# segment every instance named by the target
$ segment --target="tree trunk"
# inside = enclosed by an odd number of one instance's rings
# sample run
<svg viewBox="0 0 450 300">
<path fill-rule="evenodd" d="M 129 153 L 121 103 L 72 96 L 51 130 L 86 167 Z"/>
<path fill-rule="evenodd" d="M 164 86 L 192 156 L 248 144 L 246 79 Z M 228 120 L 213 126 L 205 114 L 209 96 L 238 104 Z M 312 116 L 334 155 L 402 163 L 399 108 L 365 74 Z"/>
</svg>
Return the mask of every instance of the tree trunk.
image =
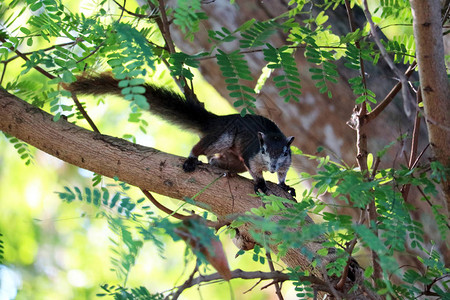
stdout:
<svg viewBox="0 0 450 300">
<path fill-rule="evenodd" d="M 410 0 L 413 13 L 413 24 L 416 43 L 418 67 L 426 121 L 430 143 L 436 160 L 440 162 L 445 166 L 450 167 L 450 89 L 446 71 L 444 56 L 444 48 L 442 36 L 442 30 L 440 4 L 440 0 L 430 0 L 426 1 L 418 0 Z M 447 206 L 447 214 L 450 213 L 450 178 L 447 177 L 447 180 L 443 182 L 443 191 Z M 446 203 L 441 203 L 444 207 Z"/>
</svg>

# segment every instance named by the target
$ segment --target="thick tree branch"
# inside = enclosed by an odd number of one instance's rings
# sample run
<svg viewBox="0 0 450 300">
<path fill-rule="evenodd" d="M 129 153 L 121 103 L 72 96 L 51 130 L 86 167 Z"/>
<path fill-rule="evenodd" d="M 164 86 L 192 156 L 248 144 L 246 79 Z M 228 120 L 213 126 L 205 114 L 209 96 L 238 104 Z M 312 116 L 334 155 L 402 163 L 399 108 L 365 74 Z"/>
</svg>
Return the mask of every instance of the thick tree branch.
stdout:
<svg viewBox="0 0 450 300">
<path fill-rule="evenodd" d="M 0 91 L 0 129 L 60 159 L 77 166 L 110 177 L 116 176 L 121 180 L 136 186 L 178 199 L 193 196 L 220 175 L 220 170 L 207 166 L 200 166 L 198 171 L 193 173 L 184 173 L 181 168 L 183 158 L 131 143 L 124 140 L 92 132 L 72 124 L 62 119 L 54 123 L 51 115 L 25 102 L 1 89 Z M 219 215 L 244 212 L 247 205 L 259 206 L 259 199 L 247 195 L 253 194 L 253 183 L 249 180 L 239 176 L 219 180 L 195 199 L 210 207 L 213 212 Z M 232 196 L 235 200 L 234 207 L 235 211 L 231 211 L 231 204 Z M 270 186 L 276 191 L 277 187 L 272 183 Z M 222 201 L 217 201 L 217 194 L 221 197 Z"/>
<path fill-rule="evenodd" d="M 140 188 L 181 200 L 196 195 L 199 191 L 203 190 L 195 199 L 200 207 L 205 207 L 220 218 L 232 214 L 241 214 L 261 205 L 261 201 L 253 196 L 253 181 L 239 176 L 222 176 L 224 171 L 208 165 L 199 166 L 198 171 L 191 173 L 184 173 L 181 168 L 184 158 L 159 151 L 155 149 L 137 145 L 121 139 L 104 135 L 84 129 L 68 122 L 62 118 L 54 123 L 53 116 L 8 93 L 0 88 L 0 130 L 16 137 L 57 158 L 74 165 L 108 177 L 116 177 L 120 180 Z M 303 269 L 311 270 L 313 274 L 320 280 L 321 276 L 320 271 L 311 267 L 311 263 L 302 253 L 299 249 L 289 249 L 287 253 L 282 259 L 288 267 L 294 267 L 299 266 Z M 273 194 L 287 198 L 292 197 L 274 183 L 267 182 L 269 189 Z M 309 251 L 314 253 L 323 247 L 320 241 L 313 241 L 302 245 Z M 336 257 L 332 254 L 323 258 L 322 264 L 333 261 Z M 241 235 L 249 237 L 248 227 L 244 226 L 239 229 Z M 276 246 L 272 246 L 272 251 L 277 252 Z M 308 222 L 312 221 L 308 216 Z"/>
<path fill-rule="evenodd" d="M 195 195 L 206 186 L 222 175 L 223 171 L 208 165 L 199 166 L 198 171 L 191 173 L 184 173 L 181 168 L 184 158 L 159 151 L 155 149 L 133 144 L 127 141 L 93 132 L 69 123 L 62 118 L 56 122 L 52 121 L 53 116 L 0 89 L 0 130 L 10 134 L 24 141 L 49 154 L 69 163 L 89 170 L 108 177 L 116 177 L 123 181 L 140 188 L 181 200 Z M 222 177 L 196 197 L 199 204 L 220 217 L 232 214 L 241 214 L 261 205 L 260 199 L 251 196 L 253 192 L 253 181 L 239 176 L 232 177 Z M 291 249 L 283 259 L 288 266 L 295 267 L 310 268 L 310 263 L 299 249 Z M 282 197 L 291 197 L 274 183 L 267 182 L 271 192 Z M 320 242 L 305 245 L 313 254 L 322 247 Z M 242 234 L 249 235 L 242 229 Z"/>
</svg>

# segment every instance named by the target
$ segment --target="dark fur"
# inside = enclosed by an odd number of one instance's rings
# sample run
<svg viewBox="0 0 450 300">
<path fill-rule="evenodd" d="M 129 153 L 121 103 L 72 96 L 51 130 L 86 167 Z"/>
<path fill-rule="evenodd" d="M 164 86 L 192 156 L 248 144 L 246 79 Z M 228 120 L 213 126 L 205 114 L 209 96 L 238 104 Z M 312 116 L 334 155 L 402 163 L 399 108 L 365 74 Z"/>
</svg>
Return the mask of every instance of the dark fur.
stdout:
<svg viewBox="0 0 450 300">
<path fill-rule="evenodd" d="M 286 138 L 276 124 L 264 117 L 256 115 L 247 115 L 242 117 L 238 114 L 219 116 L 207 111 L 202 103 L 194 99 L 188 99 L 170 90 L 149 84 L 145 84 L 146 91 L 145 95 L 150 106 L 150 111 L 168 121 L 184 128 L 197 131 L 201 135 L 201 139 L 193 148 L 189 157 L 184 163 L 183 168 L 186 172 L 193 172 L 199 163 L 197 158 L 201 155 L 206 155 L 210 163 L 233 172 L 239 173 L 248 170 L 255 181 L 255 191 L 260 190 L 266 192 L 267 188 L 261 172 L 267 170 L 276 171 L 282 188 L 294 194 L 294 190 L 283 182 L 290 164 L 290 144 L 294 138 Z M 118 80 L 114 79 L 108 72 L 94 77 L 80 77 L 66 89 L 74 92 L 93 95 L 108 94 L 122 95 Z M 264 158 L 271 161 L 269 163 L 265 162 Z"/>
<path fill-rule="evenodd" d="M 217 118 L 217 116 L 205 110 L 202 103 L 195 100 L 186 99 L 182 96 L 170 90 L 160 87 L 156 87 L 150 84 L 145 84 L 146 91 L 145 96 L 148 100 L 151 112 L 172 123 L 180 126 L 184 128 L 192 129 L 198 132 L 203 132 L 208 125 L 210 121 Z M 118 85 L 120 80 L 115 79 L 108 73 L 103 73 L 93 77 L 79 77 L 76 82 L 70 84 L 68 90 L 83 94 L 99 95 L 108 94 L 113 94 L 122 96 L 121 89 Z"/>
</svg>

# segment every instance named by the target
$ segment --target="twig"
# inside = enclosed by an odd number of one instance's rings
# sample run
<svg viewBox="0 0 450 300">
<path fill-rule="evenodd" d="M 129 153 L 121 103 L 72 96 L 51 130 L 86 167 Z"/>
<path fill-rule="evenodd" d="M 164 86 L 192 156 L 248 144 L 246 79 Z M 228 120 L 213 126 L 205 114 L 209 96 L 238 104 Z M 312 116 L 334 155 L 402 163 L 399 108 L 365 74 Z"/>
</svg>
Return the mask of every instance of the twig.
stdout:
<svg viewBox="0 0 450 300">
<path fill-rule="evenodd" d="M 169 53 L 171 54 L 175 53 L 175 49 L 173 41 L 171 37 L 171 35 L 168 21 L 165 9 L 165 5 L 163 0 L 158 0 L 160 13 L 161 13 L 161 18 L 162 22 L 157 22 L 159 26 L 165 41 L 169 49 Z"/>
<path fill-rule="evenodd" d="M 421 155 L 416 159 L 418 143 L 419 132 L 421 119 L 419 110 L 416 110 L 415 120 L 414 125 L 411 144 L 411 151 L 410 158 L 408 164 L 409 171 L 413 169 L 428 146 L 422 151 Z M 407 202 L 408 195 L 410 190 L 411 184 L 408 184 L 403 186 L 401 190 L 402 196 L 405 202 Z M 420 104 L 422 101 L 421 93 L 421 89 L 418 89 L 417 96 L 417 104 Z"/>
<path fill-rule="evenodd" d="M 367 156 L 368 152 L 367 147 L 367 137 L 364 126 L 367 113 L 366 102 L 365 100 L 361 105 L 359 109 L 355 108 L 354 111 L 354 120 L 356 121 L 355 128 L 357 132 L 357 161 L 360 168 L 361 172 L 366 178 L 370 175 L 368 173 L 367 160 Z M 349 0 L 345 0 L 345 5 L 349 22 L 350 29 L 353 33 L 356 29 L 353 13 L 351 9 Z M 361 55 L 359 55 L 360 70 L 360 74 L 365 91 L 367 88 L 363 61 Z M 357 40 L 354 45 L 360 50 L 360 45 Z"/>
<path fill-rule="evenodd" d="M 345 0 L 345 6 L 347 14 L 349 24 L 350 28 L 350 29 L 353 33 L 356 29 L 356 24 L 354 18 L 349 1 L 347 0 Z"/>
<path fill-rule="evenodd" d="M 166 45 L 168 49 L 169 54 L 176 53 L 174 43 L 171 36 L 169 25 L 165 8 L 164 0 L 158 0 L 161 18 L 156 18 L 156 22 L 161 33 L 164 39 Z M 193 91 L 190 89 L 184 76 L 181 75 L 179 79 L 176 80 L 177 84 L 184 93 L 187 98 L 196 99 L 197 98 Z M 151 7 L 153 6 L 149 0 L 149 4 Z M 180 84 L 180 81 L 183 81 L 183 84 Z"/>
<path fill-rule="evenodd" d="M 356 159 L 361 172 L 366 179 L 370 179 L 368 169 L 367 160 L 368 150 L 366 129 L 367 119 L 367 112 L 366 101 L 364 101 L 359 108 L 355 107 L 352 117 L 352 121 L 348 123 L 351 127 L 357 131 L 357 154 Z M 380 276 L 375 278 L 381 278 L 381 268 L 377 261 L 377 254 L 373 251 L 371 251 L 372 255 L 372 261 L 374 269 L 374 276 Z M 377 217 L 376 213 L 375 202 L 371 201 L 368 206 L 368 214 L 369 220 L 375 221 Z M 353 32 L 354 26 L 353 15 L 350 6 L 349 0 L 345 0 L 346 7 L 350 25 Z M 367 89 L 364 71 L 364 63 L 360 55 L 361 76 L 364 87 Z M 343 287 L 347 276 L 350 261 L 348 261 L 348 265 L 344 270 L 346 277 L 342 276 L 341 279 L 338 283 L 338 287 Z M 360 49 L 359 42 L 355 42 L 355 46 Z M 333 286 L 332 291 L 334 295 L 336 292 Z M 377 230 L 374 234 L 378 235 Z M 324 277 L 327 276 L 325 272 Z"/>
<path fill-rule="evenodd" d="M 375 176 L 378 169 L 379 165 L 381 161 L 381 160 L 380 156 L 377 156 L 374 164 L 373 169 L 371 174 L 370 179 L 373 180 Z"/>
<path fill-rule="evenodd" d="M 392 101 L 397 94 L 402 88 L 402 83 L 398 82 L 391 90 L 385 98 L 368 114 L 365 120 L 366 123 L 370 122 L 378 116 Z M 414 61 L 409 67 L 405 73 L 404 76 L 409 77 L 412 73 L 418 62 Z"/>
<path fill-rule="evenodd" d="M 433 205 L 428 197 L 420 187 L 421 186 L 416 186 L 418 190 L 424 198 L 431 208 Z M 450 225 L 447 221 L 446 224 L 446 225 L 450 230 Z"/>
<path fill-rule="evenodd" d="M 450 12 L 450 3 L 448 0 L 445 5 L 447 6 L 446 10 L 442 19 L 442 25 L 443 27 L 446 21 L 449 16 Z"/>
<path fill-rule="evenodd" d="M 263 279 L 259 279 L 254 285 L 244 292 L 242 293 L 245 294 L 251 292 L 253 289 L 263 281 Z"/>
<path fill-rule="evenodd" d="M 278 284 L 278 281 L 277 280 L 273 280 L 273 281 L 267 284 L 262 287 L 261 286 L 261 290 L 265 289 L 271 286 L 271 285 Z"/>
<path fill-rule="evenodd" d="M 99 129 L 97 127 L 90 117 L 89 116 L 79 101 L 75 93 L 73 93 L 72 91 L 71 96 L 78 109 L 91 127 L 95 132 L 100 133 Z"/>
<path fill-rule="evenodd" d="M 121 9 L 121 12 L 119 17 L 117 21 L 117 23 L 121 23 L 120 22 L 124 14 L 125 4 L 126 6 L 126 0 L 124 0 L 123 7 L 123 9 Z"/>
<path fill-rule="evenodd" d="M 95 54 L 101 47 L 105 42 L 103 41 L 98 45 L 97 45 L 93 51 L 84 57 L 78 60 L 77 63 L 79 63 L 85 60 Z"/>
<path fill-rule="evenodd" d="M 50 79 L 52 79 L 57 78 L 42 68 L 38 66 L 34 66 L 33 68 L 45 76 Z M 25 61 L 29 61 L 28 57 L 22 53 L 18 50 L 14 49 L 14 47 L 7 48 L 14 52 Z M 0 37 L 0 41 L 3 43 L 8 42 L 2 37 Z"/>
<path fill-rule="evenodd" d="M 331 294 L 335 297 L 334 298 L 339 300 L 344 299 L 341 295 L 343 295 L 337 291 L 331 281 L 328 275 L 324 265 L 321 266 L 324 281 L 329 289 L 329 292 L 327 292 Z"/>
<path fill-rule="evenodd" d="M 144 193 L 144 194 L 157 208 L 166 213 L 180 220 L 186 220 L 192 217 L 193 216 L 188 216 L 182 215 L 166 207 L 160 203 L 155 199 L 151 193 L 143 189 L 140 190 Z"/>
<path fill-rule="evenodd" d="M 371 250 L 371 255 L 372 265 L 374 269 L 374 271 L 373 275 L 375 279 L 381 279 L 382 277 L 382 270 L 378 260 L 379 259 L 377 253 L 373 250 Z M 369 225 L 373 221 L 374 222 L 376 222 L 377 218 L 377 214 L 376 210 L 375 201 L 371 201 L 368 206 Z M 378 238 L 378 229 L 374 227 L 374 233 Z"/>
<path fill-rule="evenodd" d="M 352 260 L 352 253 L 357 242 L 357 238 L 354 238 L 351 242 L 349 247 L 348 248 L 349 257 L 348 257 L 347 261 L 346 266 L 345 266 L 340 279 L 338 283 L 336 285 L 336 289 L 338 290 L 342 290 L 347 280 L 349 268 L 350 268 L 350 264 Z"/>
<path fill-rule="evenodd" d="M 73 42 L 69 42 L 51 46 L 46 48 L 35 51 L 26 52 L 22 52 L 23 55 L 29 55 L 39 51 L 45 52 L 51 50 L 52 50 L 57 47 L 62 47 L 70 45 L 74 45 L 78 42 L 76 41 L 71 41 Z M 20 57 L 19 55 L 16 55 L 6 60 L 0 62 L 1 63 L 8 63 Z"/>
<path fill-rule="evenodd" d="M 182 288 L 185 286 L 189 285 L 189 284 L 193 279 L 196 272 L 197 274 L 198 268 L 198 264 L 197 262 L 193 271 L 190 275 L 189 277 L 181 287 L 173 295 L 171 299 L 174 300 L 178 299 L 178 298 L 183 290 L 187 288 Z M 168 297 L 165 298 L 168 299 Z"/>
<path fill-rule="evenodd" d="M 274 272 L 275 270 L 271 256 L 270 251 L 268 250 L 266 250 L 266 259 L 267 257 L 269 267 L 271 272 Z M 279 300 L 283 300 L 284 299 L 282 293 L 281 294 L 281 289 L 279 284 L 278 281 L 274 281 L 273 283 L 275 287 L 276 293 L 278 297 Z"/>
<path fill-rule="evenodd" d="M 78 109 L 89 124 L 95 132 L 99 132 L 98 128 L 97 128 L 92 120 L 88 115 L 81 104 L 78 100 L 75 94 L 72 93 L 72 98 L 74 101 Z M 38 66 L 34 66 L 33 68 L 45 76 L 50 79 L 55 79 L 56 77 L 48 72 L 42 68 Z M 18 50 L 14 49 L 14 47 L 10 47 L 9 49 L 14 52 L 20 57 L 26 61 L 29 61 L 28 57 L 24 54 L 22 53 Z M 0 41 L 5 44 L 6 40 L 4 38 L 0 37 Z"/>
<path fill-rule="evenodd" d="M 152 18 L 152 17 L 148 15 L 138 14 L 135 13 L 126 9 L 124 5 L 123 6 L 115 0 L 112 1 L 122 10 L 122 11 L 127 13 L 132 16 L 139 18 Z"/>
<path fill-rule="evenodd" d="M 359 166 L 361 172 L 365 178 L 369 178 L 367 160 L 368 151 L 366 128 L 364 125 L 364 120 L 366 116 L 366 111 L 367 113 L 365 102 L 360 107 L 359 111 L 355 112 L 358 122 L 356 127 L 357 135 L 357 162 Z"/>
<path fill-rule="evenodd" d="M 421 158 L 430 145 L 429 143 L 428 143 L 421 152 L 418 156 L 414 162 L 411 167 L 411 169 L 416 167 Z"/>
<path fill-rule="evenodd" d="M 372 20 L 372 16 L 368 8 L 367 0 L 363 0 L 364 12 L 366 18 L 369 23 L 371 29 L 371 33 L 375 42 L 377 45 L 381 53 L 381 55 L 386 62 L 399 79 L 402 84 L 402 92 L 404 108 L 405 113 L 409 117 L 411 113 L 410 107 L 413 102 L 409 93 L 408 88 L 407 79 L 401 71 L 397 68 L 392 60 L 389 56 L 380 39 L 376 30 L 375 25 Z"/>
<path fill-rule="evenodd" d="M 187 220 L 191 218 L 195 218 L 199 216 L 194 214 L 190 215 L 184 215 L 177 213 L 177 212 L 170 209 L 160 203 L 150 192 L 143 189 L 141 189 L 141 190 L 148 199 L 159 209 L 169 215 L 177 219 L 182 220 Z M 217 230 L 224 226 L 228 225 L 235 219 L 241 215 L 234 215 L 232 216 L 227 216 L 225 219 L 216 221 L 205 220 L 204 224 L 209 227 L 211 227 Z"/>
<path fill-rule="evenodd" d="M 357 242 L 357 238 L 355 237 L 350 243 L 348 247 L 345 249 L 349 256 L 345 267 L 341 277 L 339 281 L 336 285 L 336 289 L 340 290 L 344 287 L 346 280 L 347 282 L 348 273 L 352 259 L 352 254 Z M 366 216 L 365 218 L 366 214 L 364 211 L 361 211 L 360 217 L 357 223 L 358 224 L 362 224 L 365 222 Z"/>
<path fill-rule="evenodd" d="M 236 50 L 232 50 L 231 52 L 238 51 L 239 55 L 240 54 L 259 53 L 264 51 L 266 49 L 264 48 L 254 48 L 256 49 L 239 50 L 241 49 Z M 215 59 L 218 57 L 215 55 L 210 55 L 206 56 L 203 56 L 195 58 L 194 59 L 198 61 L 206 60 L 211 59 Z M 346 47 L 338 46 L 317 46 L 318 48 L 329 49 L 346 49 Z M 305 45 L 291 45 L 286 47 L 289 49 L 303 49 L 307 46 Z M 275 47 L 275 49 L 279 49 L 279 47 Z"/>
<path fill-rule="evenodd" d="M 241 278 L 242 279 L 250 279 L 271 280 L 276 280 L 279 282 L 283 282 L 291 279 L 289 274 L 283 273 L 278 271 L 272 272 L 263 272 L 257 271 L 251 272 L 247 272 L 240 269 L 237 269 L 231 272 L 231 279 Z M 186 289 L 199 284 L 212 281 L 223 280 L 222 276 L 217 273 L 205 276 L 201 275 L 191 280 L 187 285 L 187 282 L 181 286 L 177 287 L 179 294 L 180 294 Z M 299 276 L 298 280 L 303 281 L 308 281 L 312 283 L 318 290 L 323 291 L 328 293 L 332 293 L 330 287 L 322 280 L 317 277 L 313 276 Z"/>
<path fill-rule="evenodd" d="M 349 0 L 345 0 L 345 4 L 347 15 L 349 22 L 350 29 L 352 32 L 356 31 L 356 23 L 354 17 L 353 12 L 351 8 Z M 365 68 L 363 60 L 361 54 L 359 55 L 360 73 L 360 74 L 364 88 L 364 90 L 367 90 L 367 85 L 365 73 Z M 361 49 L 360 44 L 358 40 L 356 40 L 355 43 L 356 48 L 360 51 Z M 366 106 L 366 102 L 365 101 L 360 105 L 365 106 Z M 367 92 L 363 92 L 365 93 L 363 94 L 367 96 Z"/>
</svg>

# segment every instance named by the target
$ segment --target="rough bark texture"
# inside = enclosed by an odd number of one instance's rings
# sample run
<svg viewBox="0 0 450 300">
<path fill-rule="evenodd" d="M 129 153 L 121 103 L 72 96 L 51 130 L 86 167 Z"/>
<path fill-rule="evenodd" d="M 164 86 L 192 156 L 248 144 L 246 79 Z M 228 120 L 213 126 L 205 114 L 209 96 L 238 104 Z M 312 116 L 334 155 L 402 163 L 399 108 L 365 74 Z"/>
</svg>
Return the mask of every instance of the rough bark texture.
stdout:
<svg viewBox="0 0 450 300">
<path fill-rule="evenodd" d="M 223 175 L 223 171 L 208 165 L 199 166 L 198 171 L 191 173 L 182 172 L 182 166 L 185 158 L 162 152 L 155 149 L 137 145 L 121 139 L 92 132 L 72 124 L 62 119 L 56 122 L 51 121 L 53 116 L 0 89 L 0 130 L 12 135 L 61 160 L 111 178 L 116 176 L 120 180 L 143 189 L 181 200 L 187 197 L 192 197 L 217 178 Z M 201 193 L 196 199 L 199 204 L 219 217 L 234 214 L 241 214 L 261 205 L 260 200 L 249 195 L 254 194 L 252 181 L 239 176 L 221 178 Z M 282 260 L 290 267 L 300 266 L 304 269 L 310 269 L 310 262 L 301 254 L 299 249 L 292 249 Z M 291 197 L 275 184 L 268 182 L 268 187 L 272 193 L 287 198 Z M 307 247 L 314 253 L 323 246 L 318 243 L 310 243 Z M 241 234 L 248 236 L 246 230 L 242 229 Z"/>
<path fill-rule="evenodd" d="M 441 8 L 439 0 L 410 0 L 413 13 L 413 20 L 414 34 L 416 42 L 417 58 L 420 81 L 427 127 L 430 143 L 436 159 L 446 166 L 450 166 L 450 88 L 446 72 L 442 34 Z M 447 203 L 448 210 L 450 213 L 450 180 L 444 183 L 444 192 Z"/>
</svg>

